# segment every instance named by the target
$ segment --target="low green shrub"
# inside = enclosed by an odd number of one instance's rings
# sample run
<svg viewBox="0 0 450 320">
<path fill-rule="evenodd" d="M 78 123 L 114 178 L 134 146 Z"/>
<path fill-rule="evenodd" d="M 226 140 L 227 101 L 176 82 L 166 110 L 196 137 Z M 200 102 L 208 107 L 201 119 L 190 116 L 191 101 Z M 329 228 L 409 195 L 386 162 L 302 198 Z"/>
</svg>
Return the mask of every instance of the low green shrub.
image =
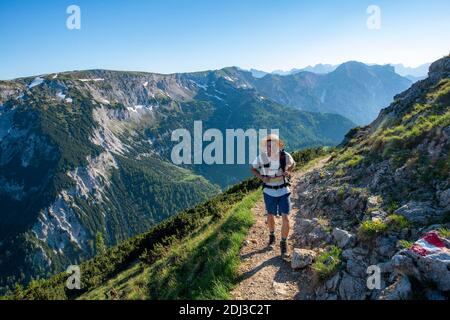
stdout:
<svg viewBox="0 0 450 320">
<path fill-rule="evenodd" d="M 387 224 L 379 220 L 372 221 L 368 220 L 369 221 L 364 221 L 360 226 L 358 230 L 359 235 L 364 238 L 372 238 L 387 231 L 388 227 Z"/>
<path fill-rule="evenodd" d="M 320 279 L 324 280 L 330 277 L 336 273 L 339 269 L 341 265 L 341 261 L 342 249 L 335 246 L 331 246 L 324 252 L 318 256 L 312 266 L 312 268 L 317 274 Z"/>
<path fill-rule="evenodd" d="M 411 248 L 414 243 L 410 241 L 404 240 L 399 240 L 398 242 L 398 246 L 404 249 L 407 249 Z"/>
<path fill-rule="evenodd" d="M 411 226 L 410 222 L 403 216 L 394 214 L 387 216 L 387 221 L 388 229 L 392 231 L 400 231 L 404 229 L 410 228 Z"/>
<path fill-rule="evenodd" d="M 444 238 L 450 238 L 450 230 L 446 228 L 442 227 L 437 230 L 440 236 Z"/>
</svg>

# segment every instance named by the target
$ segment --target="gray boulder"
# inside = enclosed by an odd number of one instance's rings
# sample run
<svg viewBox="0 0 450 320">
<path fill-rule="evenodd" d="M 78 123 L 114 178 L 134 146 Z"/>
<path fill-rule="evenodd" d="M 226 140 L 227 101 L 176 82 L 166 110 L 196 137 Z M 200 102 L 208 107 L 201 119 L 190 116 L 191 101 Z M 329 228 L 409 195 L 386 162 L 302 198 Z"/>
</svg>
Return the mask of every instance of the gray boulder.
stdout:
<svg viewBox="0 0 450 320">
<path fill-rule="evenodd" d="M 357 209 L 360 204 L 360 199 L 355 197 L 349 197 L 344 200 L 343 205 L 344 210 L 348 212 L 352 212 Z"/>
<path fill-rule="evenodd" d="M 361 247 L 355 247 L 351 249 L 347 249 L 343 250 L 342 255 L 342 256 L 345 260 L 349 260 L 353 259 L 363 261 L 368 254 L 369 252 L 368 250 Z"/>
<path fill-rule="evenodd" d="M 381 273 L 390 273 L 394 272 L 394 265 L 392 261 L 393 260 L 389 260 L 389 261 L 377 264 L 380 269 Z"/>
<path fill-rule="evenodd" d="M 344 272 L 342 279 L 339 286 L 338 292 L 341 299 L 346 300 L 364 300 L 366 297 L 366 282 L 363 278 L 359 278 L 352 276 L 349 274 Z"/>
<path fill-rule="evenodd" d="M 390 258 L 396 253 L 396 247 L 397 239 L 389 237 L 378 237 L 376 240 L 376 246 L 375 248 L 378 253 L 383 256 Z"/>
<path fill-rule="evenodd" d="M 382 290 L 382 291 L 379 298 L 381 300 L 407 300 L 411 298 L 412 296 L 412 288 L 411 283 L 407 276 L 403 276 L 399 279 L 395 282 L 395 283 L 388 287 Z"/>
<path fill-rule="evenodd" d="M 333 293 L 329 294 L 328 295 L 328 296 L 326 300 L 337 300 L 337 294 L 331 294 Z"/>
<path fill-rule="evenodd" d="M 394 256 L 392 260 L 395 268 L 398 272 L 407 275 L 416 279 L 427 287 L 428 287 L 431 282 L 438 290 L 445 291 L 450 291 L 450 261 L 446 260 L 436 259 L 431 255 L 427 256 L 422 256 L 409 250 L 403 250 Z"/>
<path fill-rule="evenodd" d="M 291 263 L 291 267 L 294 269 L 299 269 L 304 268 L 312 264 L 316 255 L 316 253 L 315 252 L 311 250 L 295 248 L 293 252 Z"/>
<path fill-rule="evenodd" d="M 341 276 L 340 277 L 340 273 L 338 273 L 331 278 L 325 283 L 325 288 L 330 292 L 334 292 L 337 290 Z"/>
<path fill-rule="evenodd" d="M 316 225 L 311 219 L 307 219 L 301 218 L 303 219 L 299 219 L 296 225 L 297 230 L 296 231 L 297 233 L 306 234 L 312 231 Z"/>
<path fill-rule="evenodd" d="M 438 259 L 433 259 L 428 256 L 424 257 L 414 254 L 417 263 L 417 267 L 421 273 L 423 279 L 433 282 L 439 290 L 446 291 L 450 291 L 450 261 L 445 262 Z"/>
<path fill-rule="evenodd" d="M 352 243 L 354 243 L 354 236 L 350 233 L 348 231 L 337 228 L 334 228 L 332 232 L 332 235 L 337 244 L 340 248 L 344 248 Z"/>
<path fill-rule="evenodd" d="M 439 300 L 443 301 L 447 300 L 445 296 L 438 291 L 430 289 L 429 289 L 425 291 L 425 296 L 427 300 Z"/>
<path fill-rule="evenodd" d="M 370 213 L 372 222 L 373 221 L 378 220 L 378 221 L 382 221 L 386 220 L 387 216 L 388 216 L 387 212 L 380 210 L 375 210 Z"/>
<path fill-rule="evenodd" d="M 295 234 L 299 235 L 296 237 L 297 245 L 301 247 L 314 248 L 320 247 L 331 242 L 332 238 L 331 234 L 321 225 L 319 219 L 300 219 L 296 226 L 296 231 Z"/>
<path fill-rule="evenodd" d="M 411 258 L 406 254 L 407 250 L 403 250 L 398 253 L 391 259 L 392 265 L 393 270 L 390 272 L 396 271 L 401 274 L 407 275 L 411 277 L 413 277 L 420 280 L 421 276 L 419 270 L 417 269 L 415 264 L 412 258 Z"/>
<path fill-rule="evenodd" d="M 443 191 L 439 191 L 437 194 L 437 197 L 439 201 L 439 206 L 444 207 L 446 208 L 450 206 L 450 188 L 448 189 Z"/>
<path fill-rule="evenodd" d="M 353 276 L 362 278 L 366 276 L 367 268 L 367 264 L 362 261 L 354 259 L 350 259 L 349 261 L 348 259 L 346 266 L 346 270 L 349 274 Z"/>
<path fill-rule="evenodd" d="M 327 300 L 328 296 L 328 294 L 325 287 L 323 286 L 319 286 L 315 291 L 315 299 L 318 300 Z"/>
<path fill-rule="evenodd" d="M 442 220 L 445 214 L 445 210 L 437 210 L 432 207 L 429 202 L 419 202 L 411 201 L 406 204 L 395 211 L 395 215 L 396 214 L 403 216 L 411 222 L 423 225 L 429 224 L 433 222 Z"/>
</svg>

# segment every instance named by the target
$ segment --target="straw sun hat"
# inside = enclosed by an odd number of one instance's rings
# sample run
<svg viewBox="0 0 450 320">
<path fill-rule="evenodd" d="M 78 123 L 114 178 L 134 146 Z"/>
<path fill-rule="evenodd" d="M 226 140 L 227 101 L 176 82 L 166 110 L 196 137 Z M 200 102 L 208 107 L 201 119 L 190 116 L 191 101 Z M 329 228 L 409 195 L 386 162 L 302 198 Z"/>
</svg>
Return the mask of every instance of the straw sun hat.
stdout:
<svg viewBox="0 0 450 320">
<path fill-rule="evenodd" d="M 267 143 L 270 142 L 275 144 L 272 146 L 278 146 L 278 147 L 280 150 L 284 148 L 285 144 L 284 143 L 279 137 L 278 135 L 274 134 L 270 134 L 261 140 L 260 146 L 261 150 L 267 150 Z"/>
</svg>

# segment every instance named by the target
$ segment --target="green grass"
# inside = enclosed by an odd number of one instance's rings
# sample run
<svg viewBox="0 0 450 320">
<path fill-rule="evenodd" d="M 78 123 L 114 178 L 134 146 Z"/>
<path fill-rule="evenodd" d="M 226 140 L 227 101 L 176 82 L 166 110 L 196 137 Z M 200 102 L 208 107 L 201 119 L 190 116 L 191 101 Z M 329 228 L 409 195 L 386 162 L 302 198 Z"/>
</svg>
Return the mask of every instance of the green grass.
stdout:
<svg viewBox="0 0 450 320">
<path fill-rule="evenodd" d="M 350 189 L 350 193 L 352 196 L 356 196 L 363 195 L 366 197 L 368 197 L 368 192 L 367 188 L 354 187 Z"/>
<path fill-rule="evenodd" d="M 228 217 L 220 224 L 209 229 L 204 233 L 182 245 L 174 248 L 166 258 L 159 261 L 152 267 L 149 275 L 151 279 L 149 289 L 149 295 L 151 299 L 230 299 L 229 293 L 236 283 L 240 261 L 239 252 L 243 241 L 254 220 L 251 209 L 260 198 L 262 194 L 258 191 L 248 196 L 232 210 Z"/>
<path fill-rule="evenodd" d="M 338 169 L 334 174 L 335 179 L 336 178 L 340 178 L 345 176 L 346 175 L 346 171 L 342 168 Z"/>
<path fill-rule="evenodd" d="M 342 169 L 350 167 L 354 167 L 361 163 L 364 159 L 364 156 L 360 154 L 359 153 L 358 149 L 353 147 L 348 147 L 336 155 L 336 163 L 339 169 Z"/>
<path fill-rule="evenodd" d="M 398 246 L 404 249 L 407 249 L 411 248 L 414 243 L 410 241 L 404 240 L 399 240 L 398 242 Z"/>
<path fill-rule="evenodd" d="M 83 295 L 79 299 L 218 299 L 230 299 L 229 293 L 237 282 L 240 261 L 239 252 L 243 241 L 254 220 L 251 209 L 261 197 L 261 191 L 255 191 L 247 196 L 225 214 L 223 219 L 218 222 L 213 222 L 189 238 L 167 247 L 163 257 L 153 264 L 138 263 L 101 286 Z"/>
<path fill-rule="evenodd" d="M 144 298 L 147 293 L 147 285 L 148 269 L 143 264 L 137 263 L 135 265 L 124 271 L 112 279 L 111 279 L 102 285 L 87 293 L 77 299 L 86 300 L 124 299 L 139 300 Z"/>
<path fill-rule="evenodd" d="M 320 160 L 326 156 L 329 156 L 334 149 L 329 147 L 320 147 L 316 148 L 310 148 L 295 152 L 292 153 L 292 156 L 296 163 L 296 168 L 294 169 L 305 171 L 309 169 L 313 166 Z"/>
<path fill-rule="evenodd" d="M 418 103 L 416 103 L 412 111 L 404 116 L 403 115 L 402 121 L 405 122 L 409 121 L 411 119 L 418 114 L 428 110 L 431 109 L 432 106 L 428 104 Z"/>
<path fill-rule="evenodd" d="M 343 200 L 345 196 L 346 190 L 342 185 L 341 188 L 340 186 L 337 192 L 337 195 L 340 200 Z"/>
<path fill-rule="evenodd" d="M 442 79 L 436 86 L 434 90 L 427 95 L 428 98 L 435 101 L 445 97 L 448 97 L 448 95 L 450 91 L 450 79 L 448 78 L 444 78 L 446 79 Z"/>
<path fill-rule="evenodd" d="M 447 78 L 441 80 L 436 86 L 429 88 L 427 93 L 423 95 L 423 99 L 411 105 L 399 118 L 393 117 L 387 120 L 386 124 L 382 126 L 359 142 L 354 142 L 337 157 L 337 163 L 343 167 L 346 163 L 353 164 L 363 161 L 369 163 L 378 162 L 387 159 L 391 159 L 394 167 L 400 167 L 406 164 L 412 171 L 420 171 L 419 168 L 411 166 L 411 160 L 416 157 L 417 150 L 415 150 L 424 138 L 433 139 L 440 135 L 440 130 L 450 124 L 450 112 L 448 108 L 450 100 L 450 80 Z M 425 170 L 424 175 L 433 179 L 438 174 L 438 178 L 448 179 L 448 166 L 446 160 L 441 158 L 436 161 L 441 161 L 440 167 L 431 174 L 428 174 L 430 170 Z M 357 155 L 362 155 L 364 159 L 356 158 L 352 159 Z"/>
<path fill-rule="evenodd" d="M 327 251 L 319 255 L 316 259 L 312 266 L 312 268 L 317 274 L 320 279 L 324 280 L 330 277 L 336 273 L 339 269 L 341 265 L 341 260 L 342 250 L 335 246 L 330 246 Z"/>
<path fill-rule="evenodd" d="M 450 230 L 446 228 L 442 227 L 437 230 L 440 236 L 444 238 L 450 238 Z"/>
<path fill-rule="evenodd" d="M 411 223 L 404 217 L 396 214 L 393 214 L 388 216 L 385 222 L 379 220 L 371 221 L 364 221 L 360 226 L 358 230 L 358 234 L 364 239 L 370 239 L 387 232 L 399 232 L 404 229 L 407 229 L 411 227 Z"/>
<path fill-rule="evenodd" d="M 361 237 L 366 238 L 371 238 L 376 236 L 376 235 L 384 233 L 388 228 L 387 224 L 381 221 L 377 220 L 373 221 L 364 221 L 360 226 L 358 232 Z"/>
<path fill-rule="evenodd" d="M 411 227 L 411 223 L 403 216 L 394 214 L 387 216 L 387 221 L 388 229 L 392 231 L 400 231 Z"/>
<path fill-rule="evenodd" d="M 392 200 L 391 200 L 386 207 L 387 212 L 393 212 L 397 210 L 400 206 L 399 205 L 396 201 Z"/>
<path fill-rule="evenodd" d="M 427 96 L 428 99 L 426 103 L 416 103 L 410 112 L 404 115 L 401 122 L 390 128 L 383 130 L 372 144 L 374 146 L 383 146 L 383 156 L 387 157 L 391 156 L 400 151 L 403 152 L 417 145 L 418 141 L 435 128 L 448 126 L 450 123 L 450 113 L 447 102 L 450 94 L 450 80 L 444 78 Z M 407 158 L 407 154 L 403 154 L 401 158 Z"/>
<path fill-rule="evenodd" d="M 360 155 L 354 155 L 352 158 L 345 162 L 345 166 L 352 167 L 356 166 L 361 163 L 364 159 L 364 157 Z"/>
</svg>

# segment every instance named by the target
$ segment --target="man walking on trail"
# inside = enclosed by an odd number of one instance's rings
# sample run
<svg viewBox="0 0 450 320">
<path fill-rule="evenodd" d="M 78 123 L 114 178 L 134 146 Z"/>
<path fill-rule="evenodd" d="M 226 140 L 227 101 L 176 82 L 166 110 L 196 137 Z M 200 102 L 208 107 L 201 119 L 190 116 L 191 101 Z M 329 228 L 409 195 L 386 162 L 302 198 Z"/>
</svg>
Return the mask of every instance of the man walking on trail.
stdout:
<svg viewBox="0 0 450 320">
<path fill-rule="evenodd" d="M 295 162 L 290 154 L 284 151 L 284 144 L 277 135 L 271 134 L 261 141 L 260 155 L 254 161 L 251 169 L 254 175 L 263 181 L 263 190 L 266 212 L 268 215 L 267 220 L 270 233 L 269 242 L 269 246 L 272 247 L 276 241 L 275 232 L 275 216 L 282 216 L 282 223 L 280 247 L 282 259 L 289 257 L 287 250 L 287 240 L 289 233 L 289 220 L 288 216 L 290 212 L 291 206 L 289 184 L 290 173 L 295 166 Z"/>
</svg>

